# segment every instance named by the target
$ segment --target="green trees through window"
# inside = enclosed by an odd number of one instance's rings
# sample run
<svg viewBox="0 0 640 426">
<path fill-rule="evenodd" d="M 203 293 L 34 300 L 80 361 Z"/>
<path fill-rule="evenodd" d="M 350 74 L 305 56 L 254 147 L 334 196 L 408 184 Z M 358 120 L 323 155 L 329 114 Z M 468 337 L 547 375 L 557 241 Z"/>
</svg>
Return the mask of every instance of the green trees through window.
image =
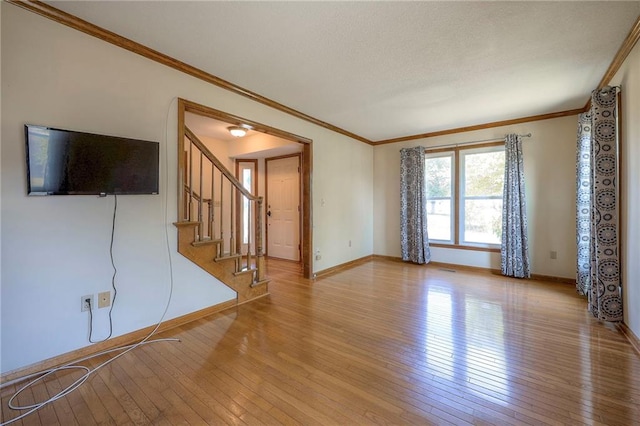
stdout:
<svg viewBox="0 0 640 426">
<path fill-rule="evenodd" d="M 450 150 L 426 152 L 426 187 L 428 202 L 427 214 L 429 236 L 431 241 L 462 245 L 493 246 L 501 243 L 502 199 L 504 172 L 504 145 L 500 143 L 481 147 L 465 148 L 454 148 Z"/>
<path fill-rule="evenodd" d="M 426 188 L 428 201 L 427 206 L 427 222 L 428 232 L 430 240 L 435 240 L 453 242 L 453 210 L 454 204 L 452 199 L 454 179 L 453 173 L 454 169 L 453 155 L 450 151 L 435 157 L 427 157 L 425 166 Z"/>
</svg>

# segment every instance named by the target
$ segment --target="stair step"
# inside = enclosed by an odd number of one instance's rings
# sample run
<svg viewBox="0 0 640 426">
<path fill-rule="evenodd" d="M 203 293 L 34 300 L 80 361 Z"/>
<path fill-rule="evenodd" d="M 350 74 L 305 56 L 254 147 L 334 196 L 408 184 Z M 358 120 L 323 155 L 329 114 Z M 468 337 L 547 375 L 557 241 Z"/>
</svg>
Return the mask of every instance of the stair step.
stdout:
<svg viewBox="0 0 640 426">
<path fill-rule="evenodd" d="M 198 241 L 191 242 L 192 246 L 201 246 L 213 244 L 218 244 L 223 242 L 223 240 L 221 239 L 215 239 L 205 238 L 205 239 Z"/>
<path fill-rule="evenodd" d="M 214 259 L 214 261 L 218 262 L 230 259 L 238 259 L 243 256 L 239 255 L 241 254 L 224 254 L 221 256 L 219 256 Z"/>
<path fill-rule="evenodd" d="M 200 222 L 194 221 L 182 221 L 178 222 L 174 222 L 173 225 L 179 228 L 182 227 L 194 227 L 200 225 Z"/>
<path fill-rule="evenodd" d="M 178 230 L 178 252 L 215 277 L 237 293 L 236 304 L 246 303 L 269 294 L 267 284 L 268 280 L 256 281 L 258 274 L 257 269 L 252 269 L 260 260 L 264 264 L 263 260 L 251 255 L 248 260 L 250 264 L 246 268 L 244 258 L 247 256 L 239 253 L 233 253 L 234 244 L 231 242 L 232 250 L 223 253 L 225 240 L 203 236 L 202 241 L 197 241 L 201 232 L 201 223 L 193 221 L 182 221 L 174 223 Z M 233 261 L 227 264 L 222 261 Z M 239 273 L 233 273 L 240 269 Z"/>
<path fill-rule="evenodd" d="M 250 285 L 252 288 L 257 287 L 259 286 L 268 284 L 270 281 L 270 279 L 263 279 L 263 280 L 255 282 Z"/>
<path fill-rule="evenodd" d="M 235 276 L 237 276 L 250 273 L 254 273 L 258 270 L 254 268 L 246 269 L 248 268 L 243 268 L 242 270 L 235 272 L 234 273 Z"/>
</svg>

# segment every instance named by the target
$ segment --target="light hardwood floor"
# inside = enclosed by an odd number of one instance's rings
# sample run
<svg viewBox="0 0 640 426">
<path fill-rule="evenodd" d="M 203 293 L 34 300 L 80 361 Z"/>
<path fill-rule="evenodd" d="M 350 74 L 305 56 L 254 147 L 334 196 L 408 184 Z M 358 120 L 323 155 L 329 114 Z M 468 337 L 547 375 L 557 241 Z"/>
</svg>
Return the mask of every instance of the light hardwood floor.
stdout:
<svg viewBox="0 0 640 426">
<path fill-rule="evenodd" d="M 378 259 L 313 281 L 301 278 L 298 264 L 269 260 L 270 296 L 163 333 L 161 337 L 179 337 L 181 343 L 158 343 L 138 348 L 99 372 L 77 391 L 22 420 L 26 424 L 254 424 L 354 425 L 365 424 L 598 424 L 627 425 L 640 424 L 640 356 L 614 327 L 595 321 L 586 310 L 586 303 L 569 284 L 510 279 L 485 273 L 447 270 Z M 44 399 L 77 372 L 58 377 L 32 389 L 20 399 Z M 5 407 L 13 386 L 2 389 L 3 422 L 18 414 Z"/>
</svg>

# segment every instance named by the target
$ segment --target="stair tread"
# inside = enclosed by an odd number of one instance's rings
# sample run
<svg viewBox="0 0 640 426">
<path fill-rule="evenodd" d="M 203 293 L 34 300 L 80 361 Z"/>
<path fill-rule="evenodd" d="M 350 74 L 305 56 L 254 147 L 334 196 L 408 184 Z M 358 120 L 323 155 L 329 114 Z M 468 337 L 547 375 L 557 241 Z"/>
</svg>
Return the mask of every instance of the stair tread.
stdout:
<svg viewBox="0 0 640 426">
<path fill-rule="evenodd" d="M 253 273 L 257 271 L 258 270 L 254 268 L 246 269 L 248 268 L 244 268 L 239 271 L 234 272 L 234 275 L 238 276 L 239 275 L 250 273 Z"/>
<path fill-rule="evenodd" d="M 200 224 L 200 222 L 194 221 L 180 221 L 178 222 L 173 222 L 174 226 L 179 227 L 192 227 L 196 226 Z"/>
<path fill-rule="evenodd" d="M 221 256 L 219 256 L 214 259 L 216 262 L 219 261 L 230 259 L 237 259 L 241 257 L 241 255 L 239 254 L 224 254 Z"/>
<path fill-rule="evenodd" d="M 208 238 L 210 239 L 204 239 L 199 241 L 195 241 L 191 243 L 194 246 L 200 246 L 214 244 L 218 244 L 222 242 L 224 240 L 220 239 L 212 239 Z"/>
<path fill-rule="evenodd" d="M 271 280 L 268 278 L 266 278 L 260 281 L 257 281 L 251 284 L 251 287 L 256 287 L 261 285 L 265 285 L 268 284 Z"/>
<path fill-rule="evenodd" d="M 205 237 L 200 241 L 193 241 L 199 239 L 199 222 L 182 221 L 174 223 L 178 229 L 178 252 L 202 268 L 237 293 L 236 300 L 237 304 L 245 303 L 268 295 L 268 287 L 266 283 L 270 281 L 265 279 L 256 281 L 263 274 L 254 268 L 263 260 L 255 256 L 249 256 L 247 260 L 249 264 L 243 260 L 247 254 L 235 253 L 231 250 L 227 252 L 222 252 L 226 240 Z M 231 259 L 231 262 L 223 262 Z M 239 269 L 239 273 L 233 273 Z M 235 246 L 232 241 L 231 246 Z M 211 244 L 219 244 L 216 246 Z"/>
</svg>

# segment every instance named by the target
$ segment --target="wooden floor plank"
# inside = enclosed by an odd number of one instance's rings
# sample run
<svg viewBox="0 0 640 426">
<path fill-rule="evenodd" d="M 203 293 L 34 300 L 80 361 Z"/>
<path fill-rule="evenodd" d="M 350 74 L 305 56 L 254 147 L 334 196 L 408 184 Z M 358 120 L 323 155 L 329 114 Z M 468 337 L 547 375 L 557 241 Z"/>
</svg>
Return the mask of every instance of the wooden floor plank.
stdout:
<svg viewBox="0 0 640 426">
<path fill-rule="evenodd" d="M 161 342 L 137 348 L 94 375 L 84 387 L 17 424 L 147 424 L 324 425 L 329 424 L 620 425 L 640 425 L 640 357 L 614 326 L 594 320 L 586 310 L 586 301 L 575 293 L 573 286 L 536 280 L 518 280 L 481 272 L 415 265 L 377 259 L 312 280 L 302 278 L 299 264 L 268 259 L 269 296 L 165 332 L 158 337 L 177 337 L 181 343 Z M 44 399 L 63 387 L 55 376 L 25 393 L 22 399 Z M 19 415 L 5 406 L 15 386 L 6 386 L 0 393 L 3 422 Z"/>
<path fill-rule="evenodd" d="M 65 398 L 67 399 L 76 419 L 80 424 L 98 424 L 94 416 L 94 414 L 91 410 L 91 406 L 87 405 L 87 404 L 79 390 L 69 393 Z"/>
<path fill-rule="evenodd" d="M 7 422 L 13 420 L 13 425 L 17 425 L 22 426 L 23 424 L 22 420 L 14 420 L 27 411 L 14 410 L 8 407 L 9 401 L 12 396 L 25 384 L 23 383 L 18 384 L 10 384 L 0 388 L 0 397 L 2 401 L 2 405 L 0 407 L 0 416 L 2 423 Z M 17 401 L 13 405 L 23 405 L 19 403 L 21 401 L 20 397 L 16 397 Z"/>
<path fill-rule="evenodd" d="M 66 398 L 62 398 L 51 404 L 55 411 L 58 420 L 61 425 L 67 425 L 71 426 L 79 424 L 76 419 L 70 406 Z M 49 395 L 55 395 L 62 391 L 63 387 L 57 377 L 54 377 L 50 380 L 45 381 L 45 385 L 49 392 Z"/>
<path fill-rule="evenodd" d="M 148 424 L 151 420 L 143 413 L 148 404 L 147 398 L 141 398 L 139 393 L 135 388 L 135 384 L 131 389 L 127 387 L 128 382 L 122 380 L 123 376 L 120 369 L 122 368 L 116 360 L 115 362 L 101 369 L 98 373 L 109 391 L 120 403 L 124 409 L 124 411 L 129 418 L 129 421 L 136 425 L 141 425 Z"/>
<path fill-rule="evenodd" d="M 200 394 L 206 392 L 206 398 L 203 402 L 213 407 L 218 407 L 209 414 L 227 424 L 242 424 L 238 416 L 245 412 L 243 407 L 235 407 L 230 405 L 228 400 L 221 398 L 221 394 L 217 389 L 209 388 L 206 383 L 195 379 L 191 382 L 187 382 L 187 385 L 183 384 L 187 379 L 184 373 L 178 369 L 180 363 L 179 358 L 173 357 L 169 351 L 174 344 L 170 343 L 162 343 L 163 346 L 161 351 L 156 351 L 157 348 L 149 347 L 144 348 L 137 354 L 143 362 L 164 379 L 170 386 L 162 392 L 166 392 L 169 388 L 177 388 L 183 393 L 191 393 L 195 392 Z M 173 411 L 168 408 L 167 411 Z"/>
</svg>

